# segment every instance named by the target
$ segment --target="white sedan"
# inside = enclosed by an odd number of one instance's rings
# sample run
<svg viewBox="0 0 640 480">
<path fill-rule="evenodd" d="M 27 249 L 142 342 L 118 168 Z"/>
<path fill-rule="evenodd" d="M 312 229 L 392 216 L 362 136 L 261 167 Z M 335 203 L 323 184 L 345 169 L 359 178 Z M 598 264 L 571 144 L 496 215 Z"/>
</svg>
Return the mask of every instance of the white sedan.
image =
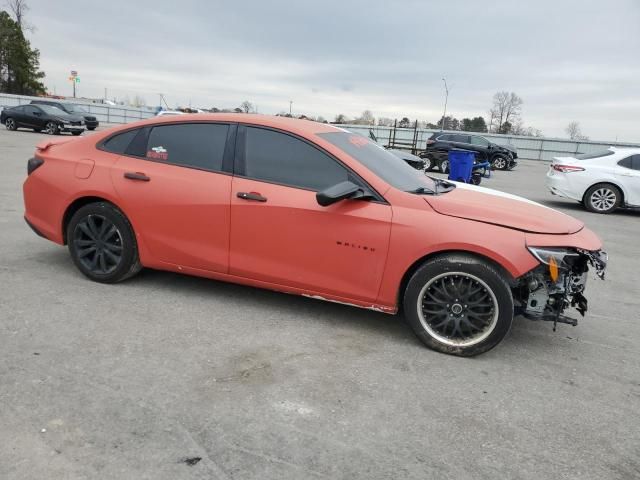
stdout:
<svg viewBox="0 0 640 480">
<path fill-rule="evenodd" d="M 640 207 L 640 148 L 619 148 L 611 147 L 607 150 L 596 153 L 576 155 L 572 157 L 555 157 L 546 176 L 546 185 L 552 194 L 576 200 L 583 204 L 587 210 L 598 213 L 610 213 L 619 207 Z"/>
</svg>

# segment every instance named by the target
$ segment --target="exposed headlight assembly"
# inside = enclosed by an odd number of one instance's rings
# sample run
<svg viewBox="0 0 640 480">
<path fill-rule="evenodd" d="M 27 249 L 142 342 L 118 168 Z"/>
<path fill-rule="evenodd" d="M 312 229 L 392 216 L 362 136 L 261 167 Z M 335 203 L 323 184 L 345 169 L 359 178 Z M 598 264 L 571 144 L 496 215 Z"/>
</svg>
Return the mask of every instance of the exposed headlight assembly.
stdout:
<svg viewBox="0 0 640 480">
<path fill-rule="evenodd" d="M 527 247 L 531 254 L 543 264 L 548 265 L 551 279 L 555 282 L 558 278 L 560 269 L 571 270 L 572 261 L 581 255 L 576 251 L 571 249 L 546 247 Z"/>
</svg>

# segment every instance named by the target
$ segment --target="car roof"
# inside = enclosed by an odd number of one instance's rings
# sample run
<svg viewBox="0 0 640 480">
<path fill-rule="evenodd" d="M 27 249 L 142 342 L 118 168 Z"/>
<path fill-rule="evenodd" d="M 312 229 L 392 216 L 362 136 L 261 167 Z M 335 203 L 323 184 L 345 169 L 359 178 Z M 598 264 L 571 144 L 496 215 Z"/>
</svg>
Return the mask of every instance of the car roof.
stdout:
<svg viewBox="0 0 640 480">
<path fill-rule="evenodd" d="M 122 129 L 152 124 L 171 123 L 187 123 L 209 121 L 238 123 L 275 128 L 284 130 L 303 135 L 311 135 L 320 133 L 339 132 L 347 132 L 344 129 L 331 125 L 308 120 L 303 120 L 285 117 L 257 114 L 231 113 L 215 113 L 211 114 L 203 113 L 196 114 L 168 115 L 155 116 L 145 120 L 128 124 L 122 126 Z"/>
</svg>

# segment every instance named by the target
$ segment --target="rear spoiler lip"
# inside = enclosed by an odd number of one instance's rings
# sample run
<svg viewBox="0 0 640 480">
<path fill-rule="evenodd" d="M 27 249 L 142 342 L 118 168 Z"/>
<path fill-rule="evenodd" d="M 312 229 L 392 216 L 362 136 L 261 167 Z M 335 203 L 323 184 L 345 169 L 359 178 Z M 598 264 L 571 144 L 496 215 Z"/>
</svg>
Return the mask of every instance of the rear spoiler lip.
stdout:
<svg viewBox="0 0 640 480">
<path fill-rule="evenodd" d="M 50 139 L 44 140 L 40 142 L 36 145 L 36 150 L 40 152 L 45 151 L 52 146 L 64 144 L 77 139 L 75 137 L 71 137 L 69 138 L 64 138 Z"/>
</svg>

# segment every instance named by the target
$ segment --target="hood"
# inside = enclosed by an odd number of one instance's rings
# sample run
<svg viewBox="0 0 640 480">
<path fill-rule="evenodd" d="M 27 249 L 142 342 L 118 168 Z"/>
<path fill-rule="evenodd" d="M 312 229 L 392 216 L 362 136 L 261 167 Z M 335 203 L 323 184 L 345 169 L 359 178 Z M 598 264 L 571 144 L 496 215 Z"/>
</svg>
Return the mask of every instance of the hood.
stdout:
<svg viewBox="0 0 640 480">
<path fill-rule="evenodd" d="M 517 153 L 517 148 L 514 146 L 510 144 L 493 144 L 496 145 L 498 147 L 511 152 Z"/>
<path fill-rule="evenodd" d="M 571 234 L 579 231 L 585 226 L 581 221 L 560 212 L 524 198 L 490 189 L 461 183 L 454 182 L 457 188 L 438 196 L 424 196 L 425 201 L 436 211 L 441 214 L 456 217 L 497 225 L 532 233 L 557 234 Z"/>
<path fill-rule="evenodd" d="M 64 122 L 73 122 L 82 121 L 85 119 L 81 116 L 79 116 L 75 114 L 70 114 L 61 111 L 61 113 L 51 114 L 50 116 Z"/>
</svg>

